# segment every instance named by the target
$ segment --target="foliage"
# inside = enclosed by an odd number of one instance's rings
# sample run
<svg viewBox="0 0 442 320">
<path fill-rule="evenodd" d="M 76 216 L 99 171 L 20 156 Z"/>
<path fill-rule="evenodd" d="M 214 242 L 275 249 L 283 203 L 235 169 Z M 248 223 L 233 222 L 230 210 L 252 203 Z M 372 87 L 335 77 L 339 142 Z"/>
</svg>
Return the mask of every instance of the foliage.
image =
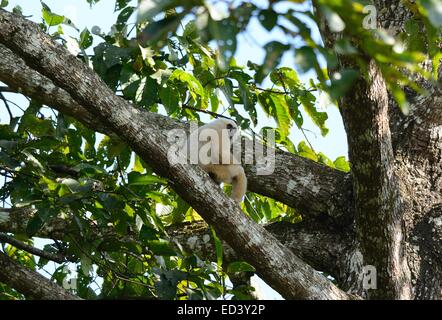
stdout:
<svg viewBox="0 0 442 320">
<path fill-rule="evenodd" d="M 263 128 L 256 136 L 266 137 L 265 129 L 274 130 L 278 147 L 337 169 L 349 172 L 349 165 L 343 156 L 333 160 L 314 150 L 306 141 L 295 146 L 288 136 L 294 130 L 303 131 L 304 118 L 309 117 L 323 135 L 327 134 L 327 113 L 321 109 L 316 98 L 321 94 L 327 95 L 336 105 L 357 77 L 363 77 L 367 67 L 367 55 L 377 63 L 388 81 L 388 85 L 402 109 L 407 112 L 407 104 L 403 90 L 404 85 L 421 90 L 406 74 L 418 72 L 428 78 L 433 77 L 417 65 L 426 57 L 430 58 L 436 68 L 441 56 L 436 44 L 440 37 L 441 16 L 437 1 L 422 0 L 407 4 L 415 14 L 407 23 L 404 31 L 394 38 L 379 30 L 371 30 L 363 28 L 364 2 L 346 0 L 318 1 L 320 12 L 313 16 L 308 3 L 299 0 L 278 9 L 279 0 L 260 6 L 244 0 L 226 7 L 213 1 L 193 0 L 142 1 L 136 24 L 131 23 L 136 11 L 132 1 L 117 0 L 115 6 L 117 17 L 110 33 L 103 33 L 99 28 L 79 30 L 77 40 L 65 35 L 64 28 L 77 29 L 69 18 L 54 13 L 42 2 L 42 29 L 54 38 L 74 50 L 78 58 L 91 65 L 113 91 L 141 108 L 155 112 L 162 112 L 178 120 L 198 120 L 205 111 L 228 113 L 245 130 L 259 126 L 258 109 L 276 122 L 275 128 Z M 27 224 L 26 237 L 33 237 L 52 217 L 61 216 L 72 221 L 72 227 L 66 238 L 45 247 L 45 251 L 58 251 L 72 258 L 73 262 L 58 265 L 51 277 L 61 285 L 67 274 L 64 266 L 69 265 L 79 273 L 76 294 L 86 299 L 109 298 L 214 299 L 230 295 L 237 299 L 247 297 L 247 287 L 242 291 L 226 288 L 225 279 L 229 272 L 254 271 L 253 267 L 244 262 L 233 262 L 224 266 L 219 238 L 213 233 L 218 264 L 202 260 L 169 240 L 168 227 L 201 219 L 170 187 L 167 181 L 157 175 L 118 138 L 104 136 L 85 127 L 80 123 L 31 100 L 22 115 L 10 119 L 10 124 L 0 125 L 0 173 L 6 181 L 0 191 L 0 199 L 16 207 L 34 207 L 38 212 Z M 264 45 L 265 57 L 261 63 L 250 62 L 245 66 L 238 66 L 234 58 L 239 34 L 246 32 L 254 19 L 266 30 L 282 30 L 287 36 L 287 43 L 272 41 Z M 260 223 L 279 221 L 297 222 L 302 218 L 293 209 L 266 197 L 249 193 L 242 207 L 251 218 Z M 331 49 L 314 40 L 314 29 L 320 16 L 324 16 L 334 31 L 342 31 L 343 36 Z M 49 262 L 6 246 L 1 249 L 32 269 L 46 267 Z M 282 56 L 288 52 L 294 54 L 297 68 L 279 67 Z M 17 293 L 0 285 L 1 298 L 22 298 Z M 337 58 L 350 59 L 352 67 L 336 71 Z M 300 80 L 303 73 L 317 75 L 306 83 Z M 100 0 L 86 0 L 92 6 Z M 2 0 L 0 6 L 5 7 L 9 1 Z M 97 280 L 103 282 L 95 292 Z"/>
</svg>

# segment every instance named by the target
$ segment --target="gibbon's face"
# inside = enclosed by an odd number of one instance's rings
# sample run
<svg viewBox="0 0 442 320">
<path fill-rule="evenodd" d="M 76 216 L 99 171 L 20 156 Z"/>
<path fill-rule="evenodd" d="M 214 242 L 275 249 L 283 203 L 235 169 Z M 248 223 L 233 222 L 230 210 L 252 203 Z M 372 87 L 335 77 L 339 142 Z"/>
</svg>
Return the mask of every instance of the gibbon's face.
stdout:
<svg viewBox="0 0 442 320">
<path fill-rule="evenodd" d="M 228 135 L 230 140 L 232 140 L 232 139 L 238 130 L 237 124 L 232 120 L 226 119 L 219 119 L 221 125 L 221 129 L 224 130 L 228 130 Z"/>
</svg>

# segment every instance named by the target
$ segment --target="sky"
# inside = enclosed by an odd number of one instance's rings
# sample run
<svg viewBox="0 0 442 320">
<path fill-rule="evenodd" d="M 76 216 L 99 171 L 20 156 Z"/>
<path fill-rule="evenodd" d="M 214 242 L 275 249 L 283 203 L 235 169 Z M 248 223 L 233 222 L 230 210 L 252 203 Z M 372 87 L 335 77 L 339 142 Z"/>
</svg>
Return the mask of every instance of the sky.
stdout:
<svg viewBox="0 0 442 320">
<path fill-rule="evenodd" d="M 69 17 L 80 31 L 87 27 L 90 31 L 93 26 L 99 26 L 103 32 L 108 32 L 116 17 L 113 12 L 115 0 L 102 0 L 91 8 L 85 0 L 46 0 L 45 2 L 53 12 Z M 347 141 L 341 117 L 336 106 L 330 105 L 325 108 L 329 118 L 325 124 L 330 130 L 327 136 L 322 137 L 319 130 L 305 114 L 304 117 L 304 125 L 305 133 L 316 152 L 322 152 L 333 160 L 340 156 L 347 156 Z M 255 18 L 250 24 L 247 34 L 238 36 L 238 47 L 235 57 L 238 65 L 246 65 L 249 60 L 256 63 L 262 63 L 265 54 L 262 48 L 267 42 L 276 40 L 286 44 L 288 38 L 280 31 L 267 32 Z M 40 22 L 41 12 L 40 0 L 9 0 L 8 10 L 19 4 L 23 10 L 23 14 L 33 21 Z M 275 292 L 255 276 L 253 283 L 263 296 L 269 299 L 281 299 L 280 295 Z M 261 109 L 257 105 L 259 126 L 257 131 L 264 126 L 275 126 L 275 122 L 265 116 Z M 293 52 L 287 52 L 283 57 L 280 66 L 286 66 L 296 69 Z M 301 131 L 296 128 L 292 128 L 289 138 L 296 144 L 305 139 Z M 5 94 L 6 98 L 26 108 L 28 100 L 11 94 Z M 0 101 L 0 123 L 6 123 L 10 120 L 6 110 Z M 301 81 L 306 83 L 315 74 L 309 73 L 300 76 Z M 78 36 L 75 30 L 65 26 L 64 31 L 73 36 Z M 256 0 L 254 3 L 261 7 L 268 1 Z M 40 240 L 36 245 L 41 246 L 48 242 Z M 98 44 L 99 39 L 95 36 L 93 47 Z M 319 33 L 315 30 L 313 37 L 319 39 Z M 285 9 L 286 4 L 280 4 L 279 9 Z M 16 108 L 14 111 L 16 115 L 20 114 Z M 262 85 L 266 87 L 266 82 Z"/>
</svg>

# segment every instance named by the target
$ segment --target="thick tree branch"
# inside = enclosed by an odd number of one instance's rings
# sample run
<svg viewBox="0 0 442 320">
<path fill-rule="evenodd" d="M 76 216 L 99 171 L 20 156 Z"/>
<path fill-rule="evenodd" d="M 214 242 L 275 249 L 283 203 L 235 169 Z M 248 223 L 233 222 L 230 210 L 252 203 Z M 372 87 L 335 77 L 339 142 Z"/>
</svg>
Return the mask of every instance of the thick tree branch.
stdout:
<svg viewBox="0 0 442 320">
<path fill-rule="evenodd" d="M 342 172 L 312 161 L 308 159 L 296 156 L 287 152 L 276 150 L 275 171 L 269 175 L 261 175 L 257 174 L 257 167 L 248 165 L 245 166 L 250 191 L 271 197 L 296 209 L 305 217 L 316 217 L 324 215 L 334 218 L 341 223 L 350 221 L 354 218 L 353 208 L 347 204 L 352 202 L 353 196 L 351 186 L 351 179 L 350 174 Z"/>
<path fill-rule="evenodd" d="M 283 151 L 275 150 L 276 157 L 275 166 L 275 172 L 269 175 L 258 175 L 256 165 L 246 165 L 245 170 L 249 182 L 248 186 L 250 191 L 271 197 L 296 209 L 304 216 L 313 216 L 326 215 L 347 219 L 353 216 L 352 207 L 348 205 L 352 197 L 350 175 L 304 158 Z M 0 54 L 2 58 L 0 65 L 0 80 L 8 83 L 10 87 L 42 103 L 53 107 L 59 111 L 75 118 L 90 128 L 108 135 L 114 134 L 109 127 L 76 102 L 65 90 L 58 87 L 49 79 L 26 65 L 23 59 L 14 54 L 11 50 L 0 44 Z M 142 120 L 148 117 L 152 119 L 165 131 L 176 129 L 188 129 L 188 125 L 158 114 L 151 114 L 139 109 L 140 116 L 131 121 L 142 124 Z"/>
<path fill-rule="evenodd" d="M 26 65 L 24 61 L 16 55 L 4 45 L 0 44 L 0 55 L 3 61 L 0 70 L 0 80 L 8 84 L 9 92 L 22 93 L 42 103 L 53 107 L 59 111 L 75 118 L 91 128 L 102 133 L 111 134 L 110 129 L 106 127 L 84 108 L 76 103 L 66 91 L 54 85 L 52 81 L 42 75 Z"/>
<path fill-rule="evenodd" d="M 133 121 L 142 115 L 140 111 L 124 100 L 115 96 L 99 77 L 83 63 L 71 55 L 61 46 L 55 43 L 35 24 L 26 20 L 19 16 L 0 10 L 0 42 L 22 57 L 28 65 L 49 78 L 58 86 L 67 91 L 77 102 L 99 118 L 134 149 L 157 173 L 170 179 L 177 193 L 195 208 L 205 220 L 216 228 L 219 235 L 243 258 L 255 266 L 259 275 L 286 298 L 325 299 L 346 299 L 351 298 L 297 257 L 264 229 L 249 219 L 232 200 L 226 197 L 199 167 L 180 163 L 171 166 L 168 156 L 169 151 L 167 137 L 158 124 L 153 121 L 153 114 L 144 112 L 143 127 Z"/>
<path fill-rule="evenodd" d="M 294 252 L 298 253 L 302 259 L 318 270 L 326 272 L 336 278 L 339 282 L 344 273 L 343 265 L 340 262 L 340 258 L 348 253 L 350 241 L 348 239 L 351 234 L 351 230 L 345 229 L 338 230 L 332 226 L 332 223 L 327 225 L 324 221 L 307 220 L 296 224 L 281 222 L 273 223 L 265 226 L 265 229 L 272 233 L 282 243 Z M 168 233 L 172 239 L 179 242 L 185 250 L 195 253 L 203 258 L 215 261 L 216 257 L 210 230 L 204 222 L 197 222 L 174 226 L 168 229 Z M 224 253 L 229 260 L 237 260 L 239 257 L 229 245 L 224 243 Z"/>
<path fill-rule="evenodd" d="M 332 219 L 323 216 L 312 219 L 307 219 L 295 224 L 279 222 L 266 225 L 265 229 L 271 233 L 285 246 L 301 257 L 305 261 L 314 268 L 332 275 L 339 283 L 344 276 L 346 269 L 341 258 L 347 254 L 352 232 L 350 225 L 346 227 L 336 226 Z M 217 261 L 213 245 L 212 234 L 206 222 L 199 222 L 174 225 L 168 228 L 167 232 L 171 241 L 178 242 L 185 251 L 193 253 L 206 260 Z M 3 209 L 3 219 L 0 218 L 0 231 L 16 234 L 25 234 L 27 224 L 35 212 L 33 209 L 16 208 L 12 209 Z M 74 227 L 68 220 L 54 218 L 45 224 L 43 228 L 38 231 L 35 236 L 43 238 L 49 238 L 61 240 L 66 239 L 70 231 Z M 97 228 L 91 224 L 94 236 L 98 239 L 109 238 L 122 238 L 111 229 Z M 224 241 L 224 254 L 228 260 L 239 260 L 239 255 Z"/>
<path fill-rule="evenodd" d="M 27 224 L 37 210 L 30 208 L 0 208 L 0 232 L 26 235 Z M 69 221 L 59 218 L 52 218 L 40 229 L 37 236 L 44 238 L 63 239 L 65 233 L 70 230 L 70 225 Z"/>
<path fill-rule="evenodd" d="M 35 299 L 58 300 L 80 300 L 80 298 L 68 292 L 56 284 L 34 271 L 28 269 L 18 264 L 5 254 L 0 251 L 0 281 L 23 294 L 28 298 Z"/>
</svg>

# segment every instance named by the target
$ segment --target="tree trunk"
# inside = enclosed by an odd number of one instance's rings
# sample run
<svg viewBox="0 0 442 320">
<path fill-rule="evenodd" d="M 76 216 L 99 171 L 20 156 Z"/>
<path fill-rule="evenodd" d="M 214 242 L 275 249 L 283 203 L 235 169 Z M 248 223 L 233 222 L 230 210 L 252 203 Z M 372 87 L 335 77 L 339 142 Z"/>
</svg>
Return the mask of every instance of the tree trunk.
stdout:
<svg viewBox="0 0 442 320">
<path fill-rule="evenodd" d="M 348 138 L 351 173 L 347 174 L 283 152 L 276 152 L 275 173 L 267 176 L 257 176 L 256 166 L 246 166 L 250 190 L 277 199 L 302 213 L 303 221 L 297 224 L 275 223 L 264 228 L 247 219 L 239 207 L 220 193 L 200 169 L 186 166 L 170 166 L 167 160 L 167 142 L 163 131 L 187 126 L 168 118 L 137 109 L 127 102 L 114 96 L 99 78 L 90 69 L 53 42 L 34 25 L 21 17 L 0 10 L 0 56 L 0 79 L 10 87 L 75 118 L 88 126 L 107 134 L 117 135 L 128 143 L 158 173 L 170 179 L 173 188 L 211 224 L 215 227 L 225 242 L 226 252 L 244 259 L 255 266 L 259 275 L 286 298 L 343 299 L 358 297 L 376 299 L 442 299 L 442 82 L 426 84 L 430 95 L 411 97 L 411 113 L 406 116 L 399 113 L 387 90 L 382 75 L 373 61 L 369 61 L 368 75 L 357 80 L 350 91 L 340 100 L 340 108 Z M 213 249 L 207 239 L 207 227 L 198 225 L 169 231 L 170 236 L 206 259 L 213 259 Z M 381 26 L 400 28 L 410 14 L 400 1 L 375 1 L 379 11 L 384 8 Z M 33 212 L 14 210 L 0 212 L 0 232 L 22 233 Z M 61 238 L 69 231 L 67 222 L 54 219 L 47 230 L 42 229 L 40 235 Z M 330 32 L 325 24 L 321 24 L 324 42 L 331 46 L 336 36 Z M 313 269 L 325 272 L 336 279 L 336 286 Z M 339 68 L 351 67 L 351 62 L 341 57 Z M 9 269 L 0 269 L 0 279 L 5 279 Z"/>
</svg>

